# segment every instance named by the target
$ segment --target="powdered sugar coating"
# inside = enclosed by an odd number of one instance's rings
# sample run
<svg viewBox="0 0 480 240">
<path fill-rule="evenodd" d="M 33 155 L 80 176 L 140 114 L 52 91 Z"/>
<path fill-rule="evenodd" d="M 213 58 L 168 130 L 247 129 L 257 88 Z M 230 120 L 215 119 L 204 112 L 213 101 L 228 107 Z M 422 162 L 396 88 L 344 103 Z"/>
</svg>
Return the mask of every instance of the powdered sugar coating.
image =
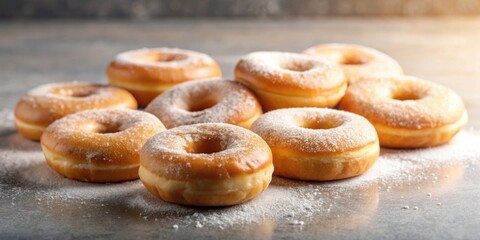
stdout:
<svg viewBox="0 0 480 240">
<path fill-rule="evenodd" d="M 159 96 L 150 103 L 145 110 L 157 116 L 165 125 L 168 128 L 198 123 L 217 122 L 236 124 L 240 123 L 252 117 L 261 113 L 261 108 L 254 94 L 247 88 L 240 83 L 228 80 L 197 80 L 178 85 L 168 90 Z M 207 106 L 207 108 L 199 110 L 191 110 L 191 107 L 207 101 L 214 104 L 213 106 Z"/>
<path fill-rule="evenodd" d="M 34 101 L 38 98 L 43 98 L 43 97 L 60 101 L 64 100 L 65 101 L 71 100 L 78 101 L 99 103 L 106 102 L 110 98 L 111 98 L 114 93 L 113 89 L 118 89 L 118 88 L 106 85 L 92 83 L 86 82 L 78 82 L 74 82 L 54 83 L 45 84 L 30 90 L 27 94 L 25 98 L 30 101 Z"/>
<path fill-rule="evenodd" d="M 98 164 L 106 164 L 113 161 L 123 162 L 131 160 L 132 156 L 137 155 L 146 140 L 151 136 L 165 129 L 162 123 L 154 116 L 148 113 L 136 110 L 122 109 L 104 109 L 100 110 L 88 110 L 69 115 L 56 121 L 47 128 L 43 134 L 41 141 L 43 146 L 60 155 L 66 155 L 78 160 L 83 161 L 94 162 Z"/>
<path fill-rule="evenodd" d="M 344 75 L 339 67 L 326 61 L 314 57 L 301 54 L 285 52 L 253 52 L 241 58 L 236 66 L 235 73 L 236 80 L 258 87 L 266 91 L 274 92 L 281 91 L 272 86 L 289 88 L 290 91 L 281 92 L 285 94 L 293 94 L 290 92 L 294 90 L 317 91 L 322 91 L 336 88 L 345 83 Z"/>
<path fill-rule="evenodd" d="M 153 115 L 142 111 L 126 109 L 103 109 L 99 110 L 88 110 L 73 114 L 59 120 L 55 122 L 49 127 L 47 131 L 52 131 L 61 138 L 67 137 L 73 133 L 79 133 L 85 136 L 88 136 L 94 132 L 94 127 L 102 128 L 108 125 L 116 126 L 117 132 L 109 133 L 108 134 L 116 135 L 124 133 L 127 130 L 132 130 L 132 128 L 142 128 L 150 126 L 153 124 L 157 125 L 161 125 L 161 122 Z M 89 128 L 82 128 L 86 123 L 97 124 L 99 126 L 89 126 Z M 102 129 L 95 128 L 95 129 L 102 133 Z"/>
<path fill-rule="evenodd" d="M 342 111 L 323 108 L 293 108 L 289 109 L 282 109 L 269 112 L 260 117 L 252 126 L 251 130 L 259 135 L 272 147 L 284 148 L 307 153 L 312 153 L 341 152 L 358 148 L 377 141 L 377 136 L 374 127 L 364 118 L 358 115 Z M 311 129 L 302 127 L 305 123 L 322 124 L 330 125 L 332 127 L 325 129 Z"/>
<path fill-rule="evenodd" d="M 46 127 L 55 120 L 70 114 L 84 110 L 92 109 L 115 108 L 137 108 L 135 100 L 132 95 L 125 90 L 115 87 L 99 84 L 83 82 L 67 82 L 65 83 L 52 83 L 39 86 L 29 91 L 18 103 L 16 109 L 16 117 L 26 122 L 37 124 Z"/>
<path fill-rule="evenodd" d="M 368 119 L 373 123 L 383 124 L 387 126 L 414 129 L 432 128 L 455 122 L 461 118 L 465 111 L 465 107 L 461 98 L 454 92 L 446 87 L 431 82 L 408 76 L 383 76 L 385 77 L 369 78 L 353 84 L 349 87 L 345 96 L 340 105 L 341 109 L 353 112 L 362 115 Z M 401 98 L 405 96 L 413 99 L 398 100 L 395 98 Z"/>
<path fill-rule="evenodd" d="M 271 164 L 271 152 L 267 144 L 258 136 L 252 132 L 243 128 L 228 124 L 220 123 L 200 123 L 202 124 L 187 125 L 170 129 L 154 136 L 147 141 L 143 147 L 141 153 L 141 165 L 151 171 L 161 175 L 176 179 L 182 179 L 190 177 L 221 178 L 227 178 L 248 173 L 252 173 Z M 219 144 L 217 151 L 209 153 L 193 153 L 189 151 L 191 147 L 203 143 L 203 142 Z"/>
<path fill-rule="evenodd" d="M 383 53 L 374 49 L 368 47 L 352 44 L 344 44 L 335 43 L 331 44 L 323 44 L 315 46 L 305 50 L 303 53 L 309 55 L 315 56 L 320 58 L 340 65 L 342 68 L 346 77 L 350 83 L 355 82 L 365 77 L 388 74 L 402 74 L 402 69 L 398 63 L 394 59 Z"/>
<path fill-rule="evenodd" d="M 119 54 L 115 57 L 115 62 L 123 64 L 131 64 L 146 67 L 174 68 L 179 68 L 183 66 L 193 66 L 209 64 L 215 64 L 215 62 L 212 58 L 205 54 L 194 51 L 174 48 L 164 48 L 144 48 L 123 52 Z M 141 59 L 142 55 L 146 55 L 147 54 L 151 54 L 166 55 L 175 56 L 175 58 L 167 61 L 146 61 Z"/>
</svg>

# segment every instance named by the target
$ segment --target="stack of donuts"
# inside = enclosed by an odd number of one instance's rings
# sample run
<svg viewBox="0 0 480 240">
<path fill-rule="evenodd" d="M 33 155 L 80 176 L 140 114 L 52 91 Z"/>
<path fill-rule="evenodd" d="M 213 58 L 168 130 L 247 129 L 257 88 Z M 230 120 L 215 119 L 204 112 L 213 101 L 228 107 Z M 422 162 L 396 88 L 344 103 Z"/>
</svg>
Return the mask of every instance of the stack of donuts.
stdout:
<svg viewBox="0 0 480 240">
<path fill-rule="evenodd" d="M 18 103 L 15 110 L 15 122 L 19 133 L 28 139 L 39 140 L 49 167 L 66 177 L 86 182 L 120 182 L 139 178 L 151 193 L 166 201 L 184 205 L 205 206 L 229 206 L 248 201 L 261 193 L 268 187 L 273 175 L 299 180 L 316 181 L 328 181 L 349 178 L 363 174 L 377 161 L 381 147 L 398 148 L 412 148 L 431 147 L 448 142 L 467 123 L 467 113 L 462 99 L 450 89 L 435 83 L 404 75 L 400 66 L 394 59 L 376 50 L 358 45 L 338 44 L 323 44 L 305 50 L 302 54 L 282 52 L 254 52 L 242 57 L 236 65 L 233 80 L 222 79 L 219 65 L 210 57 L 201 53 L 181 49 L 159 48 L 133 50 L 118 54 L 106 69 L 109 85 L 80 82 L 46 84 L 29 91 Z"/>
</svg>

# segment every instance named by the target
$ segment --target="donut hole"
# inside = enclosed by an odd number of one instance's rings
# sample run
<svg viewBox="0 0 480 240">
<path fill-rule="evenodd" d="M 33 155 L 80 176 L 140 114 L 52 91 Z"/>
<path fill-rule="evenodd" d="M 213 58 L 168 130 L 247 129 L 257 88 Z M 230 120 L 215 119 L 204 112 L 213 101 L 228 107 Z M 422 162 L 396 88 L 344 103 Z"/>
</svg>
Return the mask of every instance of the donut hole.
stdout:
<svg viewBox="0 0 480 240">
<path fill-rule="evenodd" d="M 94 94 L 94 89 L 90 88 L 82 87 L 75 87 L 77 88 L 69 87 L 63 87 L 61 88 L 54 89 L 53 88 L 52 93 L 59 96 L 77 98 L 81 98 L 88 97 Z"/>
<path fill-rule="evenodd" d="M 400 101 L 406 101 L 410 100 L 412 101 L 421 99 L 422 97 L 418 94 L 414 92 L 403 91 L 401 92 L 396 92 L 391 95 L 392 99 Z"/>
<path fill-rule="evenodd" d="M 310 120 L 305 120 L 301 121 L 298 125 L 299 127 L 304 128 L 315 130 L 322 130 L 335 128 L 339 126 L 340 124 L 336 123 L 338 122 L 324 120 L 312 119 L 308 119 Z"/>
<path fill-rule="evenodd" d="M 122 124 L 118 123 L 112 123 L 108 124 L 102 123 L 97 123 L 93 128 L 93 132 L 100 134 L 111 134 L 120 132 L 124 130 L 122 127 Z"/>
<path fill-rule="evenodd" d="M 211 138 L 207 139 L 203 139 L 201 140 L 188 145 L 185 150 L 189 153 L 194 154 L 210 154 L 220 152 L 225 150 L 225 148 L 221 143 L 220 139 L 216 138 Z"/>
<path fill-rule="evenodd" d="M 352 53 L 344 54 L 342 58 L 343 59 L 340 59 L 339 63 L 345 65 L 361 65 L 370 62 L 372 57 L 369 55 L 364 53 L 354 52 L 356 53 Z"/>
<path fill-rule="evenodd" d="M 284 69 L 291 71 L 302 72 L 307 71 L 313 68 L 313 64 L 310 62 L 287 62 L 280 64 L 280 66 L 283 70 Z"/>
<path fill-rule="evenodd" d="M 187 56 L 183 54 L 164 53 L 158 52 L 149 52 L 140 55 L 136 57 L 137 59 L 138 60 L 146 62 L 154 62 L 152 63 L 161 62 L 170 62 L 179 61 L 187 58 Z"/>
<path fill-rule="evenodd" d="M 203 111 L 204 110 L 210 108 L 214 106 L 218 103 L 218 100 L 214 98 L 203 98 L 197 101 L 193 101 L 189 104 L 188 105 L 186 110 L 187 110 L 191 112 Z"/>
</svg>

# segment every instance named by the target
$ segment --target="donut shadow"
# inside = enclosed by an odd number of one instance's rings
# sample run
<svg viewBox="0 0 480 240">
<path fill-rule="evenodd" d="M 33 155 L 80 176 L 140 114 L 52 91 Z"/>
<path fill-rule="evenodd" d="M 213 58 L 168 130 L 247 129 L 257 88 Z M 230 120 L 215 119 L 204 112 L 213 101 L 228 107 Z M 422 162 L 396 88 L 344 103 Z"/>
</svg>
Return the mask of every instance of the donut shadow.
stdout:
<svg viewBox="0 0 480 240">
<path fill-rule="evenodd" d="M 0 149 L 6 149 L 24 151 L 39 151 L 41 150 L 40 143 L 37 141 L 30 140 L 22 136 L 14 130 L 15 131 L 9 132 L 9 133 L 2 136 L 0 136 Z"/>
<path fill-rule="evenodd" d="M 13 180 L 22 187 L 29 188 L 49 190 L 60 192 L 73 198 L 84 199 L 93 199 L 97 198 L 102 201 L 118 197 L 118 195 L 124 193 L 128 194 L 137 191 L 140 184 L 138 180 L 127 181 L 115 183 L 102 183 L 84 182 L 68 178 L 58 173 L 49 166 L 44 158 L 40 159 L 36 159 L 29 164 L 17 170 Z M 92 197 L 88 195 L 93 194 Z"/>
<path fill-rule="evenodd" d="M 359 179 L 364 174 L 357 176 L 353 176 L 348 178 L 332 180 L 327 181 L 301 180 L 279 176 L 273 176 L 271 184 L 282 187 L 294 187 L 313 186 L 325 188 L 325 189 L 330 188 L 336 187 L 353 188 L 361 188 L 361 186 L 352 186 L 348 184 L 349 182 L 354 181 L 358 178 Z"/>
<path fill-rule="evenodd" d="M 23 183 L 23 186 L 27 187 L 40 188 L 52 188 L 65 187 L 77 185 L 76 181 L 66 178 L 59 174 L 49 167 L 45 159 L 43 158 L 34 161 L 17 172 L 17 179 L 19 183 Z"/>
<path fill-rule="evenodd" d="M 16 133 L 17 132 L 15 128 L 13 127 L 8 127 L 0 126 L 0 138 L 4 138 L 10 135 L 12 135 Z"/>
</svg>

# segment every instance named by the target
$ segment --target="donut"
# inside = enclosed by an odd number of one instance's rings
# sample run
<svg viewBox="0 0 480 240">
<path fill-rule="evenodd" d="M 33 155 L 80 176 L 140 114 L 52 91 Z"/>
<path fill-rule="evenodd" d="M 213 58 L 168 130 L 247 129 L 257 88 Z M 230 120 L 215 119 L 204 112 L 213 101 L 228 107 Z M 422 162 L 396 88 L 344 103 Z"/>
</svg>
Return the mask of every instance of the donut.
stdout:
<svg viewBox="0 0 480 240">
<path fill-rule="evenodd" d="M 221 71 L 218 65 L 212 58 L 205 54 L 188 50 L 169 48 L 144 48 L 120 53 L 116 57 L 109 65 L 106 70 L 108 78 L 109 84 L 127 89 L 133 94 L 141 107 L 147 106 L 150 101 L 163 92 L 177 84 L 192 80 L 215 78 L 221 78 Z"/>
<path fill-rule="evenodd" d="M 349 44 L 323 44 L 312 47 L 304 51 L 303 53 L 308 55 L 317 56 L 340 65 L 343 70 L 348 82 L 352 83 L 357 81 L 364 77 L 379 75 L 400 75 L 404 72 L 397 61 L 385 54 L 377 50 L 364 46 Z"/>
<path fill-rule="evenodd" d="M 128 91 L 115 87 L 91 83 L 81 82 L 71 82 L 67 83 L 55 83 L 42 85 L 31 90 L 17 103 L 15 110 L 15 123 L 17 131 L 23 136 L 32 140 L 39 140 L 46 127 L 56 120 L 73 113 L 90 109 L 117 108 L 122 108 L 137 109 L 137 104 L 134 98 Z"/>
<path fill-rule="evenodd" d="M 355 114 L 338 110 L 323 108 L 292 108 L 272 111 L 263 115 L 253 123 L 251 130 L 264 139 L 271 148 L 275 168 L 274 175 L 300 180 L 317 181 L 327 181 L 348 178 L 360 175 L 369 169 L 376 161 L 379 155 L 379 142 L 374 127 L 364 118 Z"/>
<path fill-rule="evenodd" d="M 141 150 L 139 175 L 141 180 L 149 192 L 165 201 L 183 205 L 202 206 L 228 206 L 242 203 L 255 197 L 265 190 L 271 181 L 273 168 L 271 151 L 267 144 L 258 136 L 252 132 L 240 127 L 223 123 L 202 123 L 191 125 L 185 125 L 162 132 L 154 136 L 147 141 Z"/>
<path fill-rule="evenodd" d="M 146 111 L 155 115 L 169 128 L 199 123 L 216 122 L 228 123 L 247 128 L 262 114 L 262 109 L 255 95 L 246 87 L 240 83 L 228 80 L 199 80 L 180 84 L 168 90 L 159 96 L 150 103 L 145 110 Z"/>
<path fill-rule="evenodd" d="M 365 117 L 374 125 L 379 136 L 381 146 L 395 148 L 413 148 L 428 147 L 446 143 L 465 126 L 468 118 L 463 101 L 456 93 L 446 87 L 410 76 L 383 76 L 385 77 L 368 78 L 351 85 L 340 105 L 340 109 L 356 113 Z"/>
<path fill-rule="evenodd" d="M 137 179 L 140 157 L 139 151 L 148 138 L 165 129 L 162 123 L 154 116 L 145 112 L 127 109 L 104 109 L 100 110 L 88 110 L 69 115 L 56 121 L 47 128 L 41 138 L 41 146 L 47 162 L 50 167 L 62 175 L 69 178 L 89 182 L 116 182 Z"/>
<path fill-rule="evenodd" d="M 293 53 L 279 52 L 255 52 L 242 57 L 235 67 L 235 80 L 243 83 L 255 92 L 264 110 L 268 111 L 281 108 L 300 107 L 335 107 L 343 96 L 347 87 L 347 83 L 340 67 L 311 56 Z"/>
</svg>

